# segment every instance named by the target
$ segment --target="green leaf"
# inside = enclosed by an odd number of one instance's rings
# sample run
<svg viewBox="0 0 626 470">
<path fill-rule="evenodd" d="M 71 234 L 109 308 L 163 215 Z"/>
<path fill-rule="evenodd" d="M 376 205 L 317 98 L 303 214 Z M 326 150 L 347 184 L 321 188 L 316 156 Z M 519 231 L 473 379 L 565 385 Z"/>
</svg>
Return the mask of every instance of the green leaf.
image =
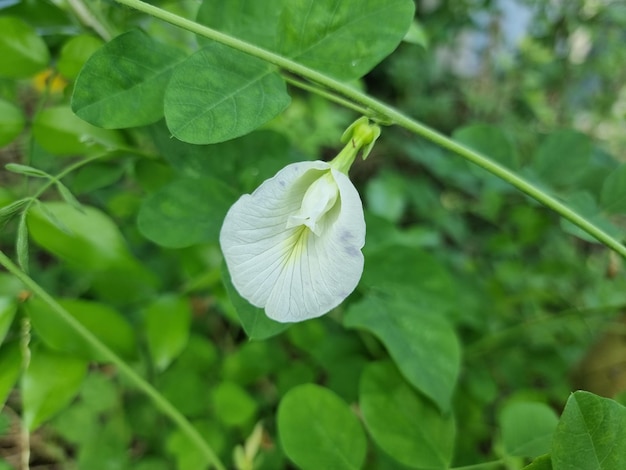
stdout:
<svg viewBox="0 0 626 470">
<path fill-rule="evenodd" d="M 532 170 L 542 181 L 558 188 L 571 186 L 585 174 L 592 152 L 592 142 L 586 135 L 570 130 L 565 130 L 550 135 L 539 148 L 531 164 Z"/>
<path fill-rule="evenodd" d="M 13 202 L 1 208 L 0 209 L 0 227 L 14 216 L 22 211 L 30 202 L 30 198 L 23 198 Z"/>
<path fill-rule="evenodd" d="M 138 217 L 138 226 L 141 233 L 147 238 L 160 245 L 172 248 L 179 248 L 205 242 L 217 242 L 219 237 L 219 231 L 226 213 L 236 198 L 235 193 L 225 184 L 216 178 L 197 178 L 181 177 L 168 184 L 146 198 L 140 209 Z"/>
<path fill-rule="evenodd" d="M 503 408 L 499 416 L 499 422 L 501 429 L 504 448 L 509 455 L 521 457 L 536 457 L 549 452 L 551 448 L 552 437 L 558 422 L 558 415 L 546 404 L 534 402 L 510 401 Z"/>
<path fill-rule="evenodd" d="M 413 21 L 410 26 L 406 34 L 403 39 L 403 41 L 409 43 L 421 46 L 425 49 L 428 49 L 430 41 L 429 42 L 429 37 L 425 29 L 419 21 Z"/>
<path fill-rule="evenodd" d="M 16 243 L 16 252 L 18 265 L 24 272 L 28 273 L 29 269 L 29 229 L 27 223 L 27 214 L 22 211 L 18 224 Z"/>
<path fill-rule="evenodd" d="M 444 469 L 449 467 L 454 446 L 455 428 L 454 419 L 450 416 L 444 417 L 431 403 L 419 394 L 408 384 L 402 378 L 395 367 L 389 362 L 371 363 L 366 367 L 361 377 L 359 389 L 359 403 L 366 427 L 377 444 L 387 453 L 399 462 L 412 468 Z"/>
<path fill-rule="evenodd" d="M 107 305 L 91 301 L 72 299 L 62 299 L 58 302 L 77 320 L 113 351 L 124 358 L 133 358 L 136 353 L 136 343 L 133 329 L 127 320 L 118 312 Z M 33 328 L 50 349 L 58 352 L 67 353 L 85 360 L 104 362 L 105 358 L 80 336 L 67 326 L 49 306 L 35 297 L 25 305 L 33 327 Z"/>
<path fill-rule="evenodd" d="M 265 0 L 261 2 L 254 0 L 239 0 L 227 2 L 214 2 L 208 1 L 202 2 L 197 14 L 197 22 L 264 48 L 275 50 L 277 39 L 276 35 L 280 14 L 286 0 Z M 205 46 L 213 41 L 206 38 L 198 37 L 198 41 Z"/>
<path fill-rule="evenodd" d="M 444 413 L 450 410 L 452 396 L 460 369 L 460 344 L 454 330 L 447 320 L 427 307 L 411 302 L 399 294 L 386 296 L 380 295 L 369 295 L 349 308 L 344 320 L 344 326 L 351 328 L 358 328 L 368 330 L 382 341 L 405 378 L 414 386 L 432 400 Z"/>
<path fill-rule="evenodd" d="M 157 42 L 140 30 L 133 30 L 115 38 L 91 56 L 78 76 L 73 93 L 71 106 L 78 116 L 90 123 L 107 129 L 133 127 L 155 122 L 163 116 L 163 96 L 174 66 L 185 58 L 183 52 L 172 46 Z"/>
<path fill-rule="evenodd" d="M 618 239 L 622 238 L 623 231 L 610 222 L 607 218 L 601 211 L 593 195 L 585 191 L 570 193 L 566 199 L 567 205 L 584 217 L 590 222 L 603 230 L 610 235 Z M 561 226 L 567 232 L 591 243 L 600 243 L 597 239 L 569 221 L 561 217 Z"/>
<path fill-rule="evenodd" d="M 249 339 L 254 340 L 264 340 L 281 333 L 287 329 L 290 325 L 285 323 L 280 323 L 268 318 L 263 309 L 254 306 L 240 296 L 233 285 L 225 263 L 222 264 L 222 279 L 230 300 L 234 307 L 241 324 Z"/>
<path fill-rule="evenodd" d="M 262 60 L 232 49 L 218 43 L 213 43 L 192 55 L 175 69 L 165 94 L 164 108 L 167 125 L 174 136 L 183 141 L 195 144 L 205 144 L 221 142 L 249 133 L 279 114 L 290 102 L 285 83 L 273 66 Z"/>
<path fill-rule="evenodd" d="M 233 382 L 221 382 L 212 390 L 211 397 L 214 411 L 221 422 L 230 427 L 238 426 L 242 426 L 250 422 L 254 419 L 258 406 L 256 402 L 244 388 Z"/>
<path fill-rule="evenodd" d="M 453 138 L 479 152 L 483 153 L 495 161 L 511 169 L 515 169 L 519 167 L 518 157 L 515 148 L 510 139 L 501 127 L 487 124 L 472 124 L 453 131 Z M 482 174 L 486 174 L 484 170 L 480 170 Z M 471 168 L 476 168 L 474 164 Z"/>
<path fill-rule="evenodd" d="M 553 470 L 552 464 L 551 457 L 550 455 L 545 455 L 535 459 L 533 462 L 523 468 L 523 470 Z"/>
<path fill-rule="evenodd" d="M 280 18 L 278 44 L 278 52 L 310 67 L 345 81 L 360 78 L 394 50 L 404 37 L 414 17 L 414 2 L 407 0 L 352 0 L 338 2 L 334 0 L 303 0 L 298 2 L 286 1 Z"/>
<path fill-rule="evenodd" d="M 623 164 L 611 173 L 604 182 L 602 187 L 600 200 L 602 209 L 611 214 L 623 213 L 626 212 L 626 164 Z"/>
<path fill-rule="evenodd" d="M 366 205 L 369 211 L 378 216 L 393 222 L 398 222 L 403 215 L 406 207 L 408 194 L 406 186 L 406 180 L 397 174 L 385 171 L 370 180 L 367 185 L 366 190 Z"/>
<path fill-rule="evenodd" d="M 22 367 L 22 356 L 20 350 L 20 346 L 18 341 L 14 341 L 9 343 L 3 344 L 0 348 L 0 404 L 4 405 L 11 391 L 14 387 L 20 375 Z"/>
<path fill-rule="evenodd" d="M 612 470 L 626 468 L 626 408 L 613 400 L 603 398 L 588 392 L 579 391 L 572 394 L 568 400 L 554 435 L 552 446 L 552 463 L 554 470 L 563 470 L 577 468 L 588 470 Z"/>
<path fill-rule="evenodd" d="M 365 461 L 366 449 L 366 439 L 361 424 L 345 402 L 331 391 L 320 386 L 312 384 L 306 384 L 294 388 L 285 395 L 279 405 L 277 419 L 279 438 L 286 455 L 302 470 L 337 469 L 360 469 Z"/>
<path fill-rule="evenodd" d="M 148 347 L 157 371 L 164 371 L 170 364 L 184 349 L 188 341 L 192 315 L 188 299 L 172 295 L 159 297 L 147 307 L 144 313 L 144 321 Z"/>
<path fill-rule="evenodd" d="M 47 420 L 67 406 L 78 392 L 87 371 L 87 362 L 70 356 L 52 352 L 40 347 L 32 350 L 29 367 L 25 373 L 22 383 L 23 408 L 22 419 L 27 429 L 32 432 Z"/>
<path fill-rule="evenodd" d="M 136 262 L 129 252 L 126 243 L 114 222 L 106 214 L 95 208 L 83 205 L 84 213 L 78 211 L 67 203 L 57 202 L 47 202 L 41 204 L 67 227 L 70 233 L 62 231 L 49 221 L 40 208 L 35 207 L 28 214 L 28 224 L 32 238 L 39 245 L 53 254 L 77 267 L 92 270 L 100 270 L 115 266 L 128 266 Z"/>
<path fill-rule="evenodd" d="M 7 170 L 17 174 L 41 178 L 51 179 L 52 177 L 47 173 L 31 166 L 13 163 L 5 164 L 5 167 Z"/>
<path fill-rule="evenodd" d="M 88 35 L 79 35 L 70 38 L 63 46 L 57 64 L 57 68 L 64 77 L 72 80 L 76 78 L 84 64 L 91 56 L 95 52 L 103 46 L 103 41 L 96 37 Z M 110 76 L 106 76 L 106 79 L 110 79 Z"/>
<path fill-rule="evenodd" d="M 33 28 L 18 18 L 5 16 L 0 18 L 0 56 L 2 59 L 0 62 L 0 77 L 17 78 L 27 78 L 32 76 L 46 67 L 50 59 L 49 53 L 45 43 Z"/>
<path fill-rule="evenodd" d="M 65 185 L 59 181 L 56 181 L 55 184 L 58 191 L 60 195 L 64 200 L 68 204 L 78 211 L 84 213 L 84 209 L 82 205 Z"/>
<path fill-rule="evenodd" d="M 123 139 L 117 132 L 96 127 L 84 121 L 73 114 L 70 108 L 65 105 L 42 109 L 35 117 L 33 125 L 33 135 L 42 148 L 55 155 L 81 155 L 87 153 L 100 152 L 104 149 L 116 148 L 123 145 Z"/>
<path fill-rule="evenodd" d="M 0 148 L 12 142 L 15 138 L 19 136 L 23 129 L 26 121 L 23 111 L 18 107 L 7 101 L 0 99 Z"/>
<path fill-rule="evenodd" d="M 0 345 L 3 343 L 7 333 L 13 321 L 15 314 L 17 311 L 17 304 L 15 299 L 11 297 L 0 296 Z"/>
</svg>

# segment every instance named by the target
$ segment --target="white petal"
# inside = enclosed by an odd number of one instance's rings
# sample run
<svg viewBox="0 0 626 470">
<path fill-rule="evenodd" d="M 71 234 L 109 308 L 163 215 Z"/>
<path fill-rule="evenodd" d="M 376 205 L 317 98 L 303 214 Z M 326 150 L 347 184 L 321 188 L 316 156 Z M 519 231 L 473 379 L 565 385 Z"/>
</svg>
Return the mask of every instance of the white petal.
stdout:
<svg viewBox="0 0 626 470">
<path fill-rule="evenodd" d="M 365 226 L 361 202 L 358 193 L 346 175 L 331 168 L 326 162 L 297 163 L 287 166 L 274 177 L 266 181 L 251 195 L 244 195 L 233 205 L 227 215 L 220 235 L 220 241 L 233 283 L 240 294 L 254 305 L 264 308 L 269 317 L 282 322 L 300 321 L 322 315 L 341 303 L 356 287 L 363 270 L 363 257 L 360 250 L 364 244 Z M 303 225 L 288 227 L 289 217 L 299 214 L 306 190 L 329 170 L 339 189 L 339 200 L 318 222 L 318 236 Z"/>
</svg>

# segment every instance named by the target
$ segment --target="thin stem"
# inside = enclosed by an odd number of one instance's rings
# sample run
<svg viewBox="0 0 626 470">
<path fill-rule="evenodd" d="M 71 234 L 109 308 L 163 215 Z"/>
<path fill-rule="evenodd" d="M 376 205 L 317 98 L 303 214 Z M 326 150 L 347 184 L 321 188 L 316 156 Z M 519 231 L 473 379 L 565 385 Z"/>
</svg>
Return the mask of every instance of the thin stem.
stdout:
<svg viewBox="0 0 626 470">
<path fill-rule="evenodd" d="M 362 115 L 368 115 L 368 110 L 348 100 L 319 87 L 283 74 L 283 78 L 287 83 L 304 90 L 318 95 L 328 100 L 336 103 L 353 110 Z"/>
<path fill-rule="evenodd" d="M 179 27 L 261 59 L 297 75 L 328 88 L 370 111 L 367 115 L 375 119 L 383 117 L 391 124 L 396 124 L 441 146 L 459 155 L 509 183 L 521 191 L 548 207 L 621 255 L 626 259 L 626 247 L 617 240 L 553 197 L 518 175 L 481 154 L 447 137 L 435 130 L 414 120 L 397 110 L 337 80 L 285 57 L 161 9 L 140 0 L 116 0 L 117 2 L 143 12 Z"/>
<path fill-rule="evenodd" d="M 224 466 L 208 443 L 204 440 L 196 428 L 169 402 L 151 385 L 140 376 L 122 359 L 113 352 L 82 324 L 77 320 L 31 278 L 17 267 L 4 253 L 0 250 L 0 264 L 16 277 L 33 293 L 49 306 L 53 312 L 73 330 L 92 346 L 94 350 L 108 362 L 114 365 L 121 374 L 147 396 L 151 399 L 157 409 L 170 418 L 187 437 L 215 468 L 219 470 L 225 470 Z"/>
<path fill-rule="evenodd" d="M 22 372 L 22 385 L 24 379 L 26 370 L 29 368 L 31 356 L 30 347 L 30 341 L 31 337 L 30 332 L 31 329 L 30 320 L 27 316 L 22 319 L 20 338 L 20 348 L 22 360 L 21 368 Z M 28 428 L 23 421 L 21 425 L 20 446 L 20 470 L 29 470 L 30 454 L 30 433 Z M 24 390 L 23 385 L 21 390 Z"/>
<path fill-rule="evenodd" d="M 115 35 L 111 27 L 101 19 L 81 0 L 67 0 L 69 5 L 79 20 L 86 26 L 92 29 L 102 38 L 107 41 L 111 39 Z"/>
</svg>

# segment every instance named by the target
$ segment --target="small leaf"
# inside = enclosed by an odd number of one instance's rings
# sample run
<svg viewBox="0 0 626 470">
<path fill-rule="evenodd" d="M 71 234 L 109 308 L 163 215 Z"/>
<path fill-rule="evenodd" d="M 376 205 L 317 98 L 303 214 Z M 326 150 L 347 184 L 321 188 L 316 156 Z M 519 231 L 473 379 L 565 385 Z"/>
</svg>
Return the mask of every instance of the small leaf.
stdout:
<svg viewBox="0 0 626 470">
<path fill-rule="evenodd" d="M 26 221 L 26 214 L 24 211 L 19 219 L 16 242 L 16 252 L 18 264 L 22 271 L 28 273 L 29 263 L 29 236 L 28 227 Z"/>
<path fill-rule="evenodd" d="M 588 470 L 613 470 L 626 468 L 626 408 L 613 400 L 603 398 L 588 392 L 578 391 L 570 395 L 554 435 L 552 446 L 552 465 L 555 470 L 563 470 L 577 468 Z"/>
<path fill-rule="evenodd" d="M 592 142 L 586 135 L 570 130 L 565 130 L 550 135 L 542 144 L 537 151 L 531 165 L 532 170 L 542 181 L 558 188 L 573 186 L 586 172 L 592 152 Z"/>
<path fill-rule="evenodd" d="M 399 462 L 412 468 L 426 468 L 439 469 L 448 468 L 454 447 L 455 425 L 452 416 L 444 417 L 434 405 L 419 394 L 406 383 L 391 362 L 372 363 L 366 367 L 361 377 L 359 389 L 359 402 L 365 424 L 373 439 L 383 450 Z"/>
<path fill-rule="evenodd" d="M 15 300 L 10 297 L 0 296 L 0 345 L 2 344 L 11 325 L 14 317 L 17 310 L 17 304 Z"/>
<path fill-rule="evenodd" d="M 182 297 L 168 295 L 157 299 L 146 308 L 144 315 L 144 320 L 148 346 L 155 366 L 158 371 L 164 371 L 169 365 L 183 350 L 187 344 L 191 320 L 191 312 L 188 300 Z"/>
<path fill-rule="evenodd" d="M 211 399 L 214 411 L 220 421 L 229 427 L 242 426 L 250 422 L 254 419 L 258 407 L 257 403 L 243 387 L 233 382 L 221 382 L 212 390 Z"/>
<path fill-rule="evenodd" d="M 22 211 L 22 209 L 28 205 L 31 200 L 30 198 L 24 198 L 13 202 L 4 207 L 0 208 L 0 227 L 14 216 Z"/>
<path fill-rule="evenodd" d="M 103 41 L 96 37 L 88 35 L 78 35 L 70 38 L 63 46 L 57 64 L 57 68 L 62 75 L 66 78 L 72 80 L 76 78 L 84 64 L 92 54 L 102 47 Z"/>
<path fill-rule="evenodd" d="M 132 328 L 128 321 L 118 312 L 107 305 L 90 301 L 71 299 L 61 299 L 58 303 L 100 340 L 117 354 L 126 358 L 134 357 L 136 351 L 135 336 Z M 49 306 L 35 297 L 25 305 L 34 329 L 48 347 L 52 350 L 73 355 L 82 359 L 102 362 L 106 359 L 86 341 L 66 325 Z"/>
<path fill-rule="evenodd" d="M 408 381 L 432 400 L 444 413 L 450 410 L 452 396 L 460 369 L 460 344 L 453 328 L 447 321 L 427 306 L 412 302 L 399 295 L 384 296 L 371 294 L 350 307 L 344 319 L 345 327 L 365 329 L 377 336 L 385 345 L 401 372 Z"/>
<path fill-rule="evenodd" d="M 20 350 L 20 346 L 18 341 L 15 341 L 3 344 L 0 348 L 0 405 L 4 405 L 8 396 L 19 378 L 22 367 L 22 356 Z"/>
<path fill-rule="evenodd" d="M 47 151 L 55 155 L 78 155 L 89 153 L 100 152 L 104 149 L 114 149 L 124 145 L 121 135 L 115 131 L 98 128 L 77 117 L 68 106 L 56 106 L 43 109 L 35 116 L 33 124 L 33 135 L 36 141 Z"/>
<path fill-rule="evenodd" d="M 163 95 L 174 66 L 184 58 L 183 52 L 170 45 L 157 42 L 141 30 L 134 30 L 114 38 L 91 56 L 84 66 L 77 79 L 73 93 L 71 106 L 78 116 L 91 124 L 109 129 L 131 127 L 149 124 L 163 118 Z"/>
<path fill-rule="evenodd" d="M 553 470 L 552 462 L 550 455 L 544 455 L 537 458 L 532 462 L 528 465 L 523 468 L 523 470 Z"/>
<path fill-rule="evenodd" d="M 602 209 L 611 214 L 623 213 L 626 212 L 626 164 L 621 165 L 609 175 L 603 183 L 600 200 Z"/>
<path fill-rule="evenodd" d="M 254 340 L 263 340 L 279 334 L 287 329 L 290 325 L 286 323 L 279 323 L 269 318 L 261 308 L 255 307 L 246 300 L 241 297 L 234 287 L 227 269 L 225 263 L 222 264 L 222 279 L 230 300 L 234 307 L 241 324 L 249 339 Z"/>
<path fill-rule="evenodd" d="M 18 164 L 14 163 L 10 163 L 4 166 L 9 171 L 19 174 L 36 177 L 50 179 L 53 177 L 45 172 L 36 168 L 26 165 Z"/>
<path fill-rule="evenodd" d="M 49 53 L 45 43 L 33 28 L 19 18 L 5 16 L 0 18 L 0 58 L 0 77 L 17 78 L 27 78 L 32 76 L 46 67 L 50 59 Z"/>
<path fill-rule="evenodd" d="M 73 357 L 52 352 L 40 347 L 32 350 L 29 367 L 26 371 L 22 383 L 23 410 L 22 419 L 27 429 L 32 432 L 47 420 L 67 406 L 78 392 L 87 371 L 87 362 Z"/>
<path fill-rule="evenodd" d="M 0 148 L 10 143 L 19 136 L 23 129 L 26 121 L 23 111 L 15 105 L 4 100 L 0 99 Z"/>
<path fill-rule="evenodd" d="M 195 144 L 205 144 L 223 142 L 249 133 L 276 116 L 289 105 L 290 98 L 286 91 L 286 85 L 274 66 L 262 60 L 232 49 L 218 43 L 212 43 L 191 56 L 176 68 L 167 87 L 164 104 L 167 125 L 174 136 L 183 141 Z"/>
<path fill-rule="evenodd" d="M 500 414 L 499 419 L 502 435 L 502 439 L 505 450 L 509 455 L 521 457 L 537 457 L 550 451 L 553 434 L 558 422 L 558 415 L 546 404 L 534 402 L 511 401 L 504 406 Z"/>
<path fill-rule="evenodd" d="M 64 200 L 70 205 L 80 212 L 85 214 L 85 211 L 82 205 L 65 185 L 59 181 L 56 181 L 56 186 L 59 193 Z"/>
<path fill-rule="evenodd" d="M 51 223 L 58 229 L 64 233 L 68 235 L 73 236 L 73 232 L 44 204 L 39 200 L 35 200 L 36 207 L 37 207 L 50 223 Z"/>
<path fill-rule="evenodd" d="M 366 452 L 366 439 L 361 424 L 345 402 L 330 390 L 314 384 L 305 384 L 292 389 L 284 396 L 279 405 L 277 419 L 279 438 L 286 455 L 300 468 L 304 470 L 334 469 L 338 470 L 349 469 L 359 470 L 364 463 Z"/>
</svg>

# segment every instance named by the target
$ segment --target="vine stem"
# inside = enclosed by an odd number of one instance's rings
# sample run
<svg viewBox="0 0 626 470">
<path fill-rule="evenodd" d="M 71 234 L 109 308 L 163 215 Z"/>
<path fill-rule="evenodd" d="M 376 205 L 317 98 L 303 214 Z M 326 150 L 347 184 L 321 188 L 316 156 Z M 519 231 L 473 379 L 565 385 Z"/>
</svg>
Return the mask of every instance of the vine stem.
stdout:
<svg viewBox="0 0 626 470">
<path fill-rule="evenodd" d="M 194 33 L 261 59 L 342 95 L 351 101 L 369 110 L 373 119 L 383 116 L 389 124 L 396 124 L 453 152 L 500 178 L 559 214 L 622 256 L 626 259 L 626 247 L 616 239 L 552 196 L 518 175 L 483 155 L 453 140 L 376 99 L 326 75 L 290 59 L 172 13 L 139 0 L 114 0 L 117 2 Z"/>
<path fill-rule="evenodd" d="M 103 343 L 90 331 L 77 320 L 38 284 L 15 264 L 0 249 L 0 264 L 23 283 L 29 290 L 47 304 L 62 321 L 90 344 L 92 348 L 108 362 L 114 365 L 117 369 L 123 375 L 142 392 L 151 399 L 157 409 L 170 418 L 177 426 L 217 470 L 226 470 L 224 466 L 208 443 L 204 440 L 196 428 L 169 402 L 151 385 L 135 372 L 130 366 Z"/>
</svg>

